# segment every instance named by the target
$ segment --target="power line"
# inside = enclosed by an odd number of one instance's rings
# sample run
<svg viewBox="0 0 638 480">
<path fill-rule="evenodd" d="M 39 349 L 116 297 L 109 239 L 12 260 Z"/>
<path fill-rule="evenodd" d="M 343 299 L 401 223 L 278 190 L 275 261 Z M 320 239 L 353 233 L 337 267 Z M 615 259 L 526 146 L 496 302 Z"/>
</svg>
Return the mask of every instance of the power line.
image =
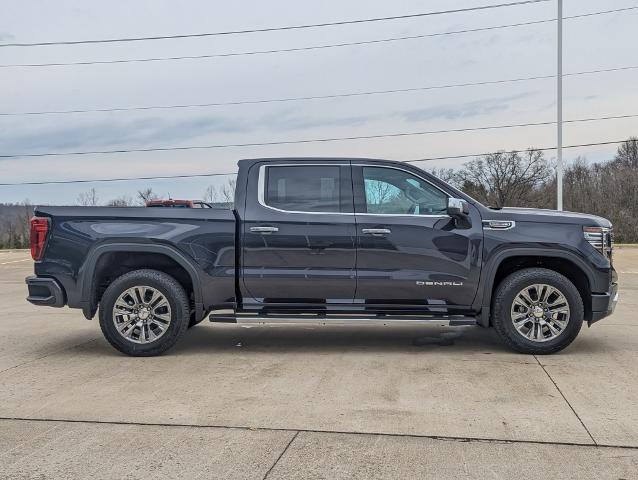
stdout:
<svg viewBox="0 0 638 480">
<path fill-rule="evenodd" d="M 0 112 L 0 116 L 35 115 L 64 114 L 110 112 L 165 109 L 177 109 L 211 107 L 290 102 L 299 101 L 319 100 L 352 97 L 410 92 L 439 89 L 499 84 L 531 80 L 555 78 L 555 75 L 537 76 L 476 82 L 425 86 L 408 88 L 369 91 L 349 92 L 341 94 L 334 94 L 310 96 L 276 98 L 270 99 L 242 100 L 237 101 L 191 104 L 182 104 L 147 106 L 106 108 L 102 109 L 86 109 L 47 111 L 21 112 Z M 638 69 L 638 66 L 625 67 L 622 69 Z M 608 69 L 607 72 L 619 69 Z"/>
<path fill-rule="evenodd" d="M 147 180 L 175 179 L 226 176 L 236 175 L 238 172 L 230 172 L 226 173 L 213 173 L 191 174 L 136 177 L 106 178 L 98 179 L 81 179 L 71 180 L 49 181 L 18 182 L 14 183 L 0 183 L 0 186 L 20 186 L 37 185 L 70 184 L 93 183 Z M 402 161 L 405 163 L 415 163 L 442 160 L 460 159 L 484 156 L 495 152 L 485 152 L 480 153 L 434 157 Z M 596 142 L 563 146 L 563 148 L 576 148 L 624 143 L 628 140 L 623 140 Z M 541 148 L 534 148 L 531 150 L 544 151 L 555 150 L 557 147 L 545 147 Z M 499 150 L 500 153 L 511 154 L 526 150 L 526 149 L 503 151 Z"/>
<path fill-rule="evenodd" d="M 496 152 L 486 152 L 478 154 L 468 154 L 451 156 L 433 157 L 421 159 L 405 160 L 404 163 L 415 163 L 439 160 L 459 159 L 484 156 Z M 571 148 L 588 147 L 595 146 L 617 144 L 622 143 L 627 141 L 627 139 L 623 140 L 615 141 L 609 141 L 590 143 L 570 145 L 563 145 L 562 149 Z M 556 146 L 552 147 L 534 148 L 504 151 L 498 150 L 497 153 L 512 154 L 527 150 L 544 151 L 556 150 Z"/>
<path fill-rule="evenodd" d="M 1 155 L 0 158 L 11 158 L 34 157 L 90 155 L 97 154 L 116 154 L 140 152 L 172 151 L 214 149 L 240 147 L 268 146 L 296 144 L 319 143 L 342 141 L 375 139 L 380 138 L 391 138 L 449 133 L 458 133 L 462 132 L 491 130 L 550 125 L 555 124 L 555 121 L 544 121 L 542 122 L 532 122 L 515 124 L 495 125 L 426 131 L 354 136 L 275 141 L 269 142 L 260 142 L 190 146 L 158 147 L 125 149 L 63 152 L 53 152 Z M 566 120 L 565 123 L 585 122 L 638 117 L 638 114 L 626 114 L 616 116 L 594 117 Z"/>
<path fill-rule="evenodd" d="M 554 22 L 555 19 L 542 20 L 500 25 L 427 34 L 393 37 L 381 39 L 348 42 L 301 47 L 225 53 L 163 57 L 86 61 L 21 64 L 0 64 L 0 68 L 47 67 L 115 64 L 186 60 L 194 60 L 268 54 L 318 50 L 325 49 L 386 43 L 442 36 L 485 31 Z"/>
<path fill-rule="evenodd" d="M 0 47 L 26 47 L 39 46 L 64 45 L 127 42 L 204 37 L 278 31 L 306 29 L 323 27 L 366 23 L 397 20 L 466 12 L 509 7 L 546 2 L 551 0 L 523 0 L 514 2 L 447 10 L 425 12 L 413 14 L 380 17 L 319 23 L 248 29 L 190 34 L 155 36 L 100 39 L 91 39 L 71 41 L 61 41 L 26 43 L 16 43 L 0 44 Z"/>
<path fill-rule="evenodd" d="M 595 117 L 583 118 L 577 119 L 563 120 L 563 123 L 576 123 L 581 122 L 600 121 L 618 119 L 633 118 L 638 117 L 638 114 L 626 114 L 622 115 L 609 116 Z M 554 123 L 556 122 L 551 122 Z"/>
<path fill-rule="evenodd" d="M 13 64 L 0 64 L 0 68 L 20 68 L 43 67 L 98 65 L 134 63 L 142 63 L 166 61 L 195 60 L 280 53 L 286 53 L 366 45 L 386 43 L 442 36 L 477 32 L 555 22 L 556 18 L 548 19 L 500 25 L 427 34 L 404 36 L 352 42 L 347 42 L 301 47 L 294 47 L 288 48 L 226 53 L 161 57 L 152 57 L 128 59 L 100 60 L 65 62 L 31 63 Z M 638 6 L 594 12 L 567 17 L 563 19 L 574 19 L 638 9 Z"/>
<path fill-rule="evenodd" d="M 90 151 L 52 152 L 24 154 L 0 155 L 0 158 L 37 157 L 100 154 L 114 154 L 138 152 L 171 151 L 182 150 L 213 149 L 237 147 L 270 146 L 279 145 L 313 143 L 320 143 L 341 141 L 371 139 L 425 135 L 433 134 L 496 129 L 546 125 L 555 123 L 550 121 L 548 122 L 534 122 L 521 124 L 499 125 L 457 129 L 423 131 L 419 132 L 406 132 L 387 134 L 343 137 L 320 138 L 266 142 L 259 142 L 194 146 L 170 147 L 159 147 L 145 148 Z"/>
<path fill-rule="evenodd" d="M 95 113 L 152 110 L 159 109 L 178 109 L 197 108 L 274 103 L 318 100 L 377 95 L 413 92 L 431 90 L 500 84 L 545 79 L 553 79 L 556 75 L 541 75 L 539 76 L 522 77 L 516 78 L 451 84 L 435 85 L 408 88 L 353 92 L 338 94 L 267 99 L 246 100 L 192 104 L 182 104 L 147 106 L 106 108 L 102 109 L 87 109 L 17 112 L 0 112 L 0 116 L 40 115 Z M 576 76 L 611 72 L 638 69 L 638 65 L 575 72 L 563 74 L 563 76 Z"/>
<path fill-rule="evenodd" d="M 614 13 L 632 10 L 638 9 L 638 6 L 632 6 L 620 8 L 601 11 L 597 11 L 588 13 L 581 14 L 568 16 L 563 16 L 563 20 L 568 19 L 582 18 L 594 16 L 604 14 Z M 558 19 L 553 19 L 556 20 Z"/>
<path fill-rule="evenodd" d="M 114 182 L 140 180 L 180 179 L 187 178 L 207 177 L 224 176 L 236 175 L 236 171 L 231 173 L 217 173 L 195 174 L 174 175 L 158 176 L 134 177 L 111 178 L 101 179 L 82 179 L 74 180 L 52 181 L 21 182 L 19 183 L 0 183 L 0 186 L 40 185 L 57 184 L 69 184 Z"/>
</svg>

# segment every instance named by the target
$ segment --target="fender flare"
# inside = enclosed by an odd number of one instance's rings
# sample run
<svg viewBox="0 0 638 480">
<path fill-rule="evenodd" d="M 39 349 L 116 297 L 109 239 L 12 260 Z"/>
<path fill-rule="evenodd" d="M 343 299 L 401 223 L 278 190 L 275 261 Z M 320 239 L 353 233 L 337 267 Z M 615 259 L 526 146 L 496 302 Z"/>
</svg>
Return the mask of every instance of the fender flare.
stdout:
<svg viewBox="0 0 638 480">
<path fill-rule="evenodd" d="M 524 256 L 548 257 L 559 258 L 571 262 L 584 273 L 590 286 L 596 283 L 590 267 L 578 256 L 570 251 L 546 248 L 530 247 L 526 248 L 509 248 L 493 255 L 483 267 L 478 289 L 479 293 L 476 298 L 474 307 L 477 312 L 480 308 L 481 314 L 478 319 L 480 325 L 485 327 L 489 326 L 489 322 L 493 288 L 497 271 L 503 261 L 509 258 Z"/>
<path fill-rule="evenodd" d="M 185 255 L 175 248 L 167 245 L 142 243 L 117 242 L 98 245 L 88 252 L 86 259 L 78 273 L 78 283 L 81 287 L 81 306 L 84 316 L 88 319 L 92 319 L 98 306 L 94 304 L 94 297 L 95 269 L 98 261 L 104 254 L 112 252 L 126 252 L 155 253 L 164 255 L 172 259 L 185 269 L 191 279 L 195 304 L 196 318 L 202 318 L 204 313 L 202 290 L 200 274 L 192 262 Z"/>
</svg>

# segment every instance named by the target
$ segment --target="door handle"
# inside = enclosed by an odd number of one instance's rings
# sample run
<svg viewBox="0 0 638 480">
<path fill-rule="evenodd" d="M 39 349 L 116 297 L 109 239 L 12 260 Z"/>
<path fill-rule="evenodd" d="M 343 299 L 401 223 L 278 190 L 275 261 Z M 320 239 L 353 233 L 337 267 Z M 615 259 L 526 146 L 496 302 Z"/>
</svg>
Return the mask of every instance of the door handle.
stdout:
<svg viewBox="0 0 638 480">
<path fill-rule="evenodd" d="M 362 228 L 362 233 L 367 234 L 378 236 L 387 235 L 391 233 L 391 230 L 388 228 L 364 228 L 363 230 Z"/>
<path fill-rule="evenodd" d="M 268 234 L 275 233 L 279 231 L 279 227 L 267 226 L 252 226 L 254 227 L 250 227 L 250 231 L 254 233 Z"/>
</svg>

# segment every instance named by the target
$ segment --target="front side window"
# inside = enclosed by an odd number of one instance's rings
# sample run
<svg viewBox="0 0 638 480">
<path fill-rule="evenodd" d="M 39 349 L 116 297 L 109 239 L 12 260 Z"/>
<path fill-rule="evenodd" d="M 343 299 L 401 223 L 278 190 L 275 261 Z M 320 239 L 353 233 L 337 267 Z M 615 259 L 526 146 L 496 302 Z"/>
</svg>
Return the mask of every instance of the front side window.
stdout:
<svg viewBox="0 0 638 480">
<path fill-rule="evenodd" d="M 267 206 L 289 211 L 310 212 L 340 212 L 340 167 L 336 165 L 309 165 L 307 166 L 271 166 L 266 168 L 266 175 L 265 202 Z"/>
<path fill-rule="evenodd" d="M 363 167 L 363 173 L 367 213 L 378 214 L 425 215 L 440 215 L 447 213 L 447 195 L 429 183 L 405 171 L 396 169 L 380 167 Z"/>
</svg>

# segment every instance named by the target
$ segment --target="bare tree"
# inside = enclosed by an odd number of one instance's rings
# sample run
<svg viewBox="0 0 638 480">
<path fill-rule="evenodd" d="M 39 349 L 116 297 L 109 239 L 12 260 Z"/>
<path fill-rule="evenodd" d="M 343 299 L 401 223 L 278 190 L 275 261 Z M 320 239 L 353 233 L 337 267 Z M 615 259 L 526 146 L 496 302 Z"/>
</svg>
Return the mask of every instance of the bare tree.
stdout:
<svg viewBox="0 0 638 480">
<path fill-rule="evenodd" d="M 592 203 L 600 200 L 595 183 L 595 168 L 588 164 L 585 158 L 578 156 L 574 162 L 565 169 L 564 180 L 564 191 L 565 207 L 570 210 L 584 212 L 591 207 Z"/>
<path fill-rule="evenodd" d="M 25 199 L 22 203 L 22 207 L 21 212 L 18 216 L 18 219 L 20 227 L 19 228 L 22 240 L 22 248 L 28 248 L 30 241 L 30 220 L 33 215 L 34 211 L 33 206 L 29 199 Z"/>
<path fill-rule="evenodd" d="M 0 248 L 26 248 L 29 246 L 30 224 L 30 219 L 33 214 L 33 208 L 28 199 L 22 202 L 13 204 L 0 204 Z"/>
<path fill-rule="evenodd" d="M 451 185 L 456 186 L 459 180 L 458 176 L 458 172 L 451 168 L 432 168 L 427 172 Z"/>
<path fill-rule="evenodd" d="M 628 162 L 614 160 L 610 162 L 587 164 L 584 158 L 565 169 L 565 207 L 570 210 L 598 215 L 610 219 L 614 227 L 614 234 L 617 241 L 623 243 L 630 243 L 638 241 L 638 218 L 636 214 L 638 207 L 638 166 L 633 166 Z"/>
<path fill-rule="evenodd" d="M 224 184 L 217 186 L 212 185 L 208 186 L 204 194 L 203 200 L 207 202 L 216 203 L 232 203 L 234 200 L 236 185 L 236 178 L 229 178 Z"/>
<path fill-rule="evenodd" d="M 158 199 L 160 197 L 155 193 L 153 191 L 150 187 L 143 190 L 138 190 L 137 194 L 138 196 L 138 200 L 141 205 L 146 205 L 147 202 Z"/>
<path fill-rule="evenodd" d="M 124 195 L 117 198 L 110 200 L 107 204 L 108 206 L 115 207 L 126 207 L 133 206 L 133 199 L 129 196 Z"/>
<path fill-rule="evenodd" d="M 395 196 L 399 193 L 398 189 L 389 183 L 375 180 L 367 180 L 365 187 L 366 196 L 370 205 L 371 204 L 382 205 L 387 203 Z"/>
<path fill-rule="evenodd" d="M 627 141 L 623 142 L 618 148 L 614 161 L 615 162 L 625 166 L 631 167 L 638 168 L 638 138 L 634 137 L 630 137 Z"/>
<path fill-rule="evenodd" d="M 202 197 L 205 202 L 215 202 L 217 198 L 217 189 L 214 185 L 209 185 L 206 189 Z"/>
<path fill-rule="evenodd" d="M 97 206 L 99 202 L 99 199 L 95 188 L 91 188 L 90 190 L 81 193 L 77 196 L 76 203 L 81 206 Z"/>
<path fill-rule="evenodd" d="M 458 174 L 459 182 L 462 188 L 468 193 L 489 204 L 499 207 L 507 205 L 520 205 L 528 201 L 538 189 L 542 187 L 553 175 L 548 163 L 545 159 L 542 151 L 530 149 L 524 152 L 498 152 L 486 155 L 465 164 L 464 168 Z"/>
<path fill-rule="evenodd" d="M 4 232 L 4 237 L 3 243 L 6 248 L 17 248 L 17 237 L 16 233 L 17 229 L 17 222 L 15 217 L 10 217 L 3 220 L 2 228 Z"/>
</svg>

